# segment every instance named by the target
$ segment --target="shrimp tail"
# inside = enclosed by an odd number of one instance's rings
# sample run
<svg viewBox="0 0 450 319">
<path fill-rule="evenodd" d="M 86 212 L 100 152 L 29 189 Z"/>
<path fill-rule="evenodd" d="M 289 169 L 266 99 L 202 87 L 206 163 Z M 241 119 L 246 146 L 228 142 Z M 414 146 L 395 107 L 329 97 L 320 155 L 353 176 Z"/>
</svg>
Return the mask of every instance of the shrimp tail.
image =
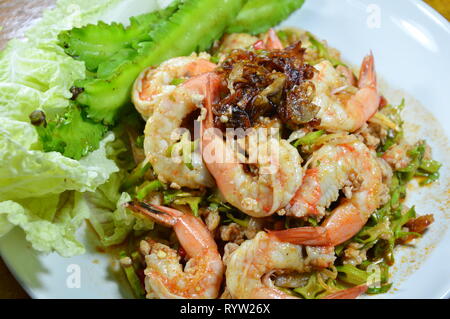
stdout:
<svg viewBox="0 0 450 319">
<path fill-rule="evenodd" d="M 342 290 L 331 294 L 321 299 L 355 299 L 366 292 L 369 286 L 365 285 L 361 285 L 359 286 L 353 287 L 348 289 Z"/>
<path fill-rule="evenodd" d="M 365 88 L 371 88 L 376 89 L 377 85 L 377 79 L 375 69 L 375 65 L 373 53 L 372 52 L 366 56 L 363 60 L 360 71 L 359 81 L 358 82 L 358 86 L 360 89 Z"/>
<path fill-rule="evenodd" d="M 169 227 L 173 227 L 177 222 L 177 218 L 181 216 L 181 213 L 173 209 L 144 202 L 131 201 L 123 205 L 127 208 L 136 213 L 152 220 L 158 223 Z"/>
<path fill-rule="evenodd" d="M 267 34 L 266 41 L 266 48 L 269 50 L 281 50 L 284 48 L 282 43 L 281 41 L 274 30 L 274 29 L 271 28 L 268 32 Z"/>
<path fill-rule="evenodd" d="M 269 231 L 269 234 L 280 241 L 284 242 L 288 242 L 292 244 L 312 246 L 329 246 L 333 243 L 326 228 L 324 227 L 301 227 L 299 228 L 294 228 L 286 230 L 276 231 Z"/>
</svg>

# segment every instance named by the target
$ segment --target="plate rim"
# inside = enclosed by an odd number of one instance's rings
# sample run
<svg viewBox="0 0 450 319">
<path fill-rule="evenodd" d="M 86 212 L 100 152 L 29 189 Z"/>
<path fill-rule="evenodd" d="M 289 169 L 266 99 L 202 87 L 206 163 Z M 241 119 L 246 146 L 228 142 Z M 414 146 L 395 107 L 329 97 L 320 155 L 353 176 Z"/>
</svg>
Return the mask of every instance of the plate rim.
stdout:
<svg viewBox="0 0 450 319">
<path fill-rule="evenodd" d="M 422 0 L 408 0 L 408 2 L 419 10 L 421 14 L 425 16 L 429 22 L 434 24 L 443 29 L 450 36 L 450 22 L 441 14 L 429 4 Z M 14 268 L 11 264 L 11 260 L 6 257 L 2 254 L 2 250 L 0 247 L 0 256 L 9 271 L 25 292 L 33 299 L 48 298 L 44 296 L 39 296 L 39 292 L 34 289 L 26 284 L 23 279 L 20 275 Z M 441 296 L 437 299 L 450 299 L 450 280 L 446 292 Z M 11 231 L 11 232 L 15 230 L 19 226 L 15 226 Z M 450 232 L 450 228 L 448 228 L 445 233 L 446 234 Z M 433 20 L 432 17 L 438 20 L 440 24 Z M 435 248 L 441 245 L 439 241 Z M 55 296 L 49 299 L 57 299 Z M 426 12 L 430 15 L 431 16 L 427 16 Z M 421 6 L 424 10 L 420 10 Z M 414 272 L 417 272 L 420 268 Z"/>
</svg>

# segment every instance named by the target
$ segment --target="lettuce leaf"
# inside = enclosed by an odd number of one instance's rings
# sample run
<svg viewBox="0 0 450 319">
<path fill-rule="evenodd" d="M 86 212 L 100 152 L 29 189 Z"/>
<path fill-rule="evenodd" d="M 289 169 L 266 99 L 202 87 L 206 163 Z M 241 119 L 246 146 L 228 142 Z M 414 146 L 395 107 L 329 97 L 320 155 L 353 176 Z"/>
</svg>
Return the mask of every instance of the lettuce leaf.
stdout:
<svg viewBox="0 0 450 319">
<path fill-rule="evenodd" d="M 86 191 L 93 191 L 100 185 L 106 182 L 111 174 L 119 170 L 114 161 L 107 158 L 106 149 L 106 144 L 114 140 L 114 134 L 110 133 L 100 144 L 100 148 L 78 161 L 65 157 L 59 153 L 55 152 L 46 153 L 38 150 L 29 149 L 29 147 L 37 144 L 37 135 L 33 128 L 28 127 L 25 123 L 11 120 L 6 118 L 0 118 L 2 125 L 0 129 L 0 163 L 8 164 L 0 166 L 0 200 L 11 200 L 29 198 L 61 193 L 67 190 Z"/>
<path fill-rule="evenodd" d="M 57 45 L 57 36 L 60 31 L 89 23 L 97 20 L 100 14 L 120 0 L 77 1 L 71 0 L 59 0 L 55 9 L 44 12 L 44 17 L 34 26 L 25 33 L 26 40 L 15 39 L 9 42 L 5 50 L 0 53 L 0 114 L 17 120 L 28 121 L 28 115 L 36 109 L 42 109 L 47 112 L 64 110 L 69 104 L 69 99 L 72 95 L 69 90 L 74 81 L 85 77 L 85 68 L 83 63 L 75 60 L 65 54 L 63 49 Z"/>
<path fill-rule="evenodd" d="M 25 40 L 11 40 L 4 51 L 0 52 L 0 236 L 4 235 L 14 227 L 19 225 L 25 232 L 26 238 L 36 250 L 47 252 L 55 251 L 64 256 L 70 256 L 84 253 L 84 248 L 76 238 L 76 231 L 84 219 L 89 217 L 90 209 L 82 192 L 93 192 L 100 185 L 104 184 L 112 174 L 120 170 L 114 160 L 108 158 L 109 154 L 108 144 L 115 139 L 114 133 L 109 133 L 102 139 L 103 134 L 97 134 L 94 138 L 98 144 L 98 149 L 83 157 L 84 153 L 79 153 L 84 144 L 79 141 L 77 146 L 64 153 L 80 159 L 76 160 L 65 156 L 58 152 L 45 152 L 34 127 L 29 120 L 30 113 L 38 109 L 44 111 L 49 118 L 63 115 L 69 107 L 71 95 L 70 88 L 75 80 L 84 78 L 86 71 L 83 63 L 68 57 L 57 44 L 57 35 L 60 31 L 96 21 L 119 1 L 115 0 L 99 0 L 94 2 L 85 0 L 60 0 L 54 9 L 46 12 L 41 20 L 25 34 Z M 86 125 L 78 118 L 78 129 L 85 129 Z M 76 142 L 76 135 L 71 139 Z M 60 133 L 65 131 L 58 127 Z"/>
<path fill-rule="evenodd" d="M 81 192 L 88 191 L 93 191 L 100 185 L 106 182 L 111 174 L 119 170 L 114 161 L 107 158 L 107 145 L 115 138 L 111 132 L 101 143 L 100 148 L 79 161 L 72 160 L 56 152 L 46 153 L 34 150 L 27 150 L 26 145 L 35 143 L 25 140 L 34 134 L 34 140 L 37 141 L 37 136 L 33 129 L 26 126 L 29 130 L 26 135 L 19 135 L 18 141 L 9 136 L 0 127 L 0 162 L 9 164 L 0 166 L 0 236 L 4 235 L 15 226 L 21 227 L 26 232 L 26 238 L 36 250 L 47 252 L 55 251 L 66 257 L 84 253 L 84 247 L 77 240 L 75 234 L 83 219 L 88 218 L 90 212 Z M 13 120 L 0 118 L 3 122 L 9 123 Z M 20 124 L 15 123 L 18 129 Z"/>
<path fill-rule="evenodd" d="M 63 116 L 59 116 L 54 120 L 48 122 L 42 123 L 36 127 L 44 152 L 56 151 L 66 156 L 77 160 L 83 157 L 92 151 L 98 148 L 100 141 L 109 128 L 99 123 L 96 123 L 86 118 L 81 109 L 73 104 Z M 39 111 L 38 114 L 44 114 Z"/>
<path fill-rule="evenodd" d="M 61 256 L 67 257 L 84 253 L 85 249 L 75 236 L 76 231 L 81 224 L 84 218 L 87 218 L 89 212 L 86 207 L 82 198 L 82 194 L 78 192 L 69 191 L 58 195 L 50 195 L 38 198 L 15 201 L 6 201 L 0 202 L 0 236 L 4 235 L 15 226 L 21 227 L 25 232 L 27 241 L 29 241 L 34 249 L 45 252 L 57 251 Z"/>
<path fill-rule="evenodd" d="M 124 176 L 123 172 L 113 174 L 108 182 L 98 188 L 96 192 L 86 193 L 85 196 L 88 204 L 90 217 L 89 220 L 94 229 L 97 233 L 103 246 L 110 246 L 122 243 L 133 230 L 153 230 L 154 222 L 140 218 L 136 218 L 129 210 L 125 209 L 123 205 L 132 199 L 129 193 L 119 191 L 123 181 Z"/>
</svg>

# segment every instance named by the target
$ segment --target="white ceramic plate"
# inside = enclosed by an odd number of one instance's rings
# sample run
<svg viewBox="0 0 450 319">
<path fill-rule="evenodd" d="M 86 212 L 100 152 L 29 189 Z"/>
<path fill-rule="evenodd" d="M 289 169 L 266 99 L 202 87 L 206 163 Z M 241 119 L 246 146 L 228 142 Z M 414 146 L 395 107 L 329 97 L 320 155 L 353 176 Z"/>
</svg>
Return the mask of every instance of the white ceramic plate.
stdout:
<svg viewBox="0 0 450 319">
<path fill-rule="evenodd" d="M 342 51 L 344 59 L 356 65 L 371 49 L 375 54 L 378 74 L 394 89 L 403 89 L 406 93 L 387 90 L 386 95 L 397 100 L 400 95 L 414 96 L 416 100 L 407 97 L 409 108 L 405 112 L 411 139 L 426 138 L 433 148 L 435 158 L 444 163 L 440 182 L 430 187 L 419 189 L 413 185 L 410 191 L 409 204 L 416 204 L 418 212 L 435 214 L 436 221 L 424 237 L 414 246 L 397 250 L 397 263 L 393 270 L 394 288 L 388 293 L 374 298 L 450 298 L 450 232 L 446 230 L 449 219 L 449 170 L 447 164 L 450 160 L 448 140 L 450 129 L 446 122 L 450 118 L 448 104 L 450 100 L 450 23 L 420 0 L 308 0 L 304 7 L 282 25 L 306 28 Z M 90 230 L 82 229 L 79 234 L 88 251 L 85 255 L 66 259 L 55 254 L 43 255 L 33 251 L 25 241 L 23 233 L 18 228 L 0 240 L 0 253 L 7 264 L 30 295 L 35 298 L 119 298 L 132 296 L 118 269 L 118 265 L 106 254 L 99 253 L 96 248 L 95 237 Z M 79 272 L 80 279 L 78 288 L 76 276 Z M 128 17 L 117 17 L 123 21 Z M 419 105 L 424 105 L 426 110 Z"/>
</svg>

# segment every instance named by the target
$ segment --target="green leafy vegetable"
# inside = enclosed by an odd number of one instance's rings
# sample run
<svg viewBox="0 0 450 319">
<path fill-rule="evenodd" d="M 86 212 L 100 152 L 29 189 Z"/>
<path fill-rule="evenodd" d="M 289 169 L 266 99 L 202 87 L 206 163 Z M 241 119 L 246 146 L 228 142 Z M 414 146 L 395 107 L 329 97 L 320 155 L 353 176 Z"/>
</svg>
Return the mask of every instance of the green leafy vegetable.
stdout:
<svg viewBox="0 0 450 319">
<path fill-rule="evenodd" d="M 303 6 L 305 0 L 249 0 L 244 6 L 237 16 L 233 23 L 228 27 L 227 32 L 230 33 L 250 33 L 255 34 L 267 31 L 268 29 L 277 25 L 284 20 L 289 17 L 290 14 Z"/>
<path fill-rule="evenodd" d="M 93 122 L 85 118 L 81 111 L 76 105 L 72 105 L 66 113 L 62 116 L 58 116 L 55 120 L 46 122 L 47 125 L 38 125 L 36 128 L 44 151 L 47 152 L 57 151 L 66 156 L 77 160 L 85 156 L 92 151 L 98 148 L 100 142 L 104 135 L 109 129 L 102 124 Z"/>
<path fill-rule="evenodd" d="M 68 257 L 75 255 L 83 254 L 85 250 L 83 246 L 76 238 L 76 230 L 89 215 L 88 211 L 81 193 L 72 191 L 68 191 L 61 194 L 42 196 L 38 198 L 30 198 L 22 200 L 11 201 L 11 200 L 0 202 L 0 236 L 4 235 L 15 226 L 21 227 L 25 232 L 27 241 L 30 242 L 33 248 L 39 251 L 48 252 L 54 251 L 58 252 L 61 256 Z"/>
<path fill-rule="evenodd" d="M 0 130 L 0 161 L 9 164 L 0 166 L 0 200 L 11 200 L 42 196 L 61 193 L 67 190 L 92 191 L 105 182 L 111 173 L 118 171 L 118 168 L 114 161 L 107 158 L 107 144 L 114 139 L 114 134 L 108 134 L 101 142 L 98 149 L 87 156 L 78 161 L 63 156 L 59 153 L 54 152 L 46 153 L 36 149 L 38 140 L 37 134 L 32 126 L 26 123 L 3 118 Z"/>
<path fill-rule="evenodd" d="M 154 225 L 152 221 L 148 219 L 138 218 L 131 212 L 126 209 L 123 205 L 132 199 L 128 193 L 119 191 L 123 180 L 123 173 L 117 173 L 112 175 L 108 182 L 102 185 L 94 192 L 85 194 L 90 213 L 90 217 L 89 221 L 98 235 L 103 246 L 110 246 L 122 243 L 133 230 L 152 230 Z"/>
</svg>

